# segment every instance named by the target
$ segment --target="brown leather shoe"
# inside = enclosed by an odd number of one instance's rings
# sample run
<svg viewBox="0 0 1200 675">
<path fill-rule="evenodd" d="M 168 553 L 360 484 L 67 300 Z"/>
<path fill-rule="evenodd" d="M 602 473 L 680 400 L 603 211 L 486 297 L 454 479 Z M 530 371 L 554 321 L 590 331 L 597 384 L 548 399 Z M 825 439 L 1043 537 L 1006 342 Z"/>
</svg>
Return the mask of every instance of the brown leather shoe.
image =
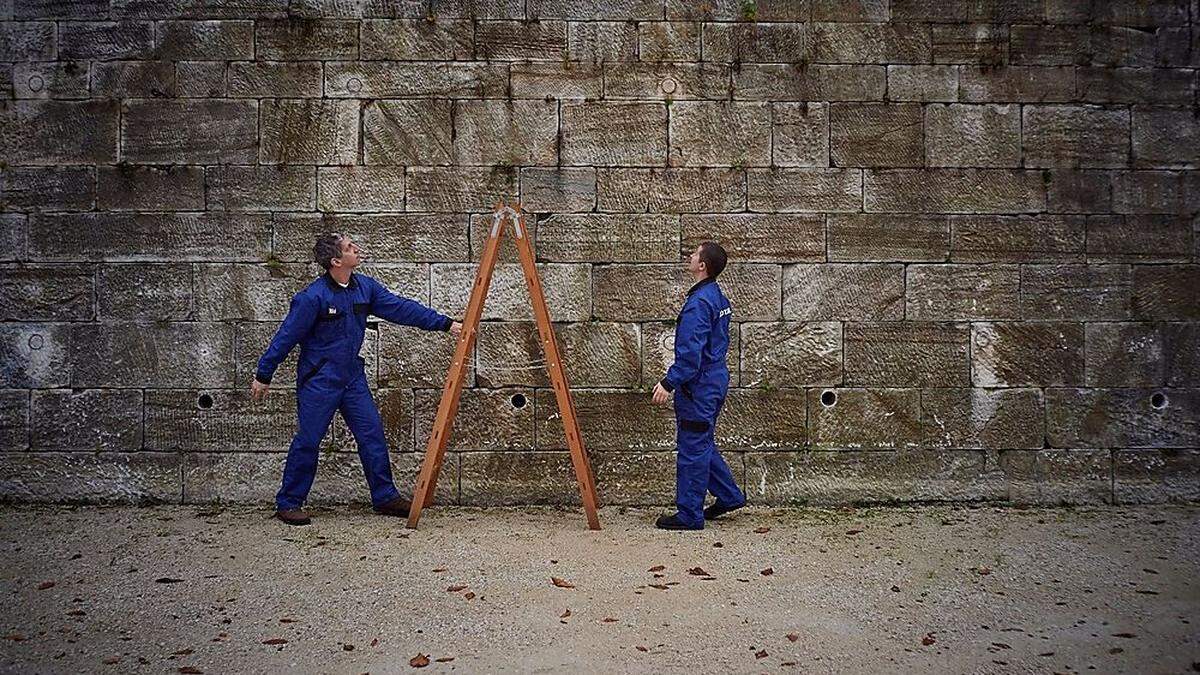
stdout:
<svg viewBox="0 0 1200 675">
<path fill-rule="evenodd" d="M 380 506 L 375 507 L 375 511 L 382 515 L 401 517 L 408 517 L 411 506 L 411 502 L 403 497 L 398 497 Z"/>
<path fill-rule="evenodd" d="M 292 510 L 278 511 L 274 514 L 276 518 L 289 525 L 301 526 L 310 524 L 311 520 L 308 514 L 298 509 Z"/>
</svg>

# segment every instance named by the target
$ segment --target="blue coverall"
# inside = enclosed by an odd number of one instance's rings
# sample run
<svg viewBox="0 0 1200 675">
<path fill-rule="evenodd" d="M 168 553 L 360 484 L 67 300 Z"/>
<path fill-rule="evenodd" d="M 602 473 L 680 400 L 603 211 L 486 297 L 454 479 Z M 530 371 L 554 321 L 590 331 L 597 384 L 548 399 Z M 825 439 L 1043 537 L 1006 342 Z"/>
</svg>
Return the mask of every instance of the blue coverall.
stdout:
<svg viewBox="0 0 1200 675">
<path fill-rule="evenodd" d="M 719 505 L 731 508 L 743 505 L 746 497 L 738 487 L 728 465 L 715 446 L 715 424 L 728 390 L 729 374 L 726 362 L 731 316 L 731 305 L 714 279 L 706 278 L 690 288 L 676 327 L 674 352 L 676 357 L 661 383 L 666 390 L 675 392 L 674 405 L 677 427 L 677 516 L 688 528 L 701 529 L 704 525 L 703 504 L 706 492 L 712 492 Z"/>
<path fill-rule="evenodd" d="M 296 379 L 298 429 L 289 449 L 276 504 L 279 511 L 298 509 L 304 504 L 315 477 L 320 443 L 329 428 L 334 412 L 339 410 L 353 434 L 374 505 L 378 507 L 400 496 L 393 482 L 383 424 L 370 392 L 359 352 L 364 339 L 367 315 L 374 315 L 391 322 L 431 330 L 449 330 L 453 320 L 417 302 L 394 295 L 373 278 L 352 273 L 347 287 L 342 287 L 327 273 L 293 296 L 288 314 L 258 363 L 256 379 L 268 385 L 280 363 L 297 343 L 300 347 Z"/>
</svg>

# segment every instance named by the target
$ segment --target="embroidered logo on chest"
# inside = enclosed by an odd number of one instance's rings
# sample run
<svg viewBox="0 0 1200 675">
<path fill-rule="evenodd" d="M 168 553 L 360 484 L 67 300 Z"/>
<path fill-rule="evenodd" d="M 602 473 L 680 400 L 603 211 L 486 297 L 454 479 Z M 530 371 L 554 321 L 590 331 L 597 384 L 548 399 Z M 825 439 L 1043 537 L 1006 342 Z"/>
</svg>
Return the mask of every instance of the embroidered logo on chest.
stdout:
<svg viewBox="0 0 1200 675">
<path fill-rule="evenodd" d="M 726 307 L 719 312 L 719 317 L 731 316 L 732 312 L 731 307 Z"/>
<path fill-rule="evenodd" d="M 338 311 L 336 307 L 331 306 L 327 308 L 327 314 L 330 315 L 337 315 Z"/>
</svg>

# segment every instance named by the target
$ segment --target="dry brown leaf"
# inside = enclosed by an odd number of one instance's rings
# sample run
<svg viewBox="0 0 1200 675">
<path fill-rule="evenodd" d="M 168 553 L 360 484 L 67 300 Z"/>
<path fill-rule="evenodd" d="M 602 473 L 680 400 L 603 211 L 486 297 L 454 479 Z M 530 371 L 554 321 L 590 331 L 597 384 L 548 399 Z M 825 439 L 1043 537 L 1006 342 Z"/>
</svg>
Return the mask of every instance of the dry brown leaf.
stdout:
<svg viewBox="0 0 1200 675">
<path fill-rule="evenodd" d="M 182 675 L 202 675 L 203 671 L 196 667 L 190 666 L 185 666 L 178 668 L 178 672 Z"/>
<path fill-rule="evenodd" d="M 607 617 L 603 619 L 602 620 L 603 623 L 613 623 L 617 622 L 617 618 Z"/>
<path fill-rule="evenodd" d="M 442 657 L 437 659 L 436 658 L 436 662 L 441 663 L 446 663 L 454 661 L 455 657 Z"/>
<path fill-rule="evenodd" d="M 709 576 L 708 572 L 704 571 L 701 567 L 698 566 L 693 568 L 688 569 L 688 574 L 696 576 Z"/>
<path fill-rule="evenodd" d="M 666 569 L 664 565 L 657 565 L 648 569 L 649 572 L 660 572 Z"/>
<path fill-rule="evenodd" d="M 983 575 L 989 575 L 991 572 L 990 568 L 986 566 L 983 566 L 978 569 L 978 574 Z"/>
<path fill-rule="evenodd" d="M 564 619 L 570 617 L 572 614 L 571 610 L 568 607 L 564 612 L 564 613 L 560 615 L 560 618 Z"/>
<path fill-rule="evenodd" d="M 353 644 L 346 643 L 348 644 L 343 644 L 343 650 L 349 652 L 349 651 L 353 651 L 355 648 Z"/>
<path fill-rule="evenodd" d="M 279 618 L 279 622 L 284 624 L 295 623 L 297 622 L 297 620 L 290 618 L 285 617 L 280 619 Z"/>
<path fill-rule="evenodd" d="M 937 640 L 934 638 L 932 633 L 927 633 L 922 640 L 922 644 L 926 646 L 933 645 Z"/>
<path fill-rule="evenodd" d="M 790 633 L 786 636 L 789 641 L 794 643 L 798 641 L 799 637 L 796 633 Z"/>
<path fill-rule="evenodd" d="M 551 580 L 554 586 L 562 588 L 572 589 L 576 587 L 571 583 L 561 578 L 557 577 L 552 577 Z"/>
<path fill-rule="evenodd" d="M 288 643 L 288 640 L 281 638 L 272 638 L 263 641 L 262 644 L 267 645 L 283 645 Z"/>
<path fill-rule="evenodd" d="M 759 650 L 759 651 L 755 653 L 755 658 L 758 659 L 766 658 L 768 656 L 768 652 L 764 649 L 765 650 Z"/>
<path fill-rule="evenodd" d="M 463 597 L 467 600 L 473 600 L 476 596 L 477 595 L 473 592 L 466 592 Z"/>
<path fill-rule="evenodd" d="M 769 532 L 771 527 L 767 527 L 763 526 L 764 527 L 755 528 L 754 533 L 760 534 L 764 534 Z"/>
<path fill-rule="evenodd" d="M 379 643 L 379 642 L 378 638 L 376 638 L 371 641 L 370 646 L 372 647 L 376 647 Z"/>
<path fill-rule="evenodd" d="M 864 531 L 861 529 L 851 529 L 846 532 L 847 535 L 855 535 L 862 532 Z"/>
<path fill-rule="evenodd" d="M 57 584 L 53 581 L 44 581 L 38 585 L 37 590 L 46 590 L 55 586 Z"/>
<path fill-rule="evenodd" d="M 175 655 L 180 655 L 180 656 L 193 654 L 194 650 L 190 648 L 185 648 L 172 653 Z"/>
<path fill-rule="evenodd" d="M 437 573 L 443 573 L 447 571 L 447 568 L 436 568 L 432 570 L 432 572 Z"/>
<path fill-rule="evenodd" d="M 467 588 L 467 585 L 463 584 L 458 584 L 449 586 L 447 589 L 448 592 L 458 592 L 463 590 Z"/>
<path fill-rule="evenodd" d="M 638 645 L 635 647 L 638 651 L 643 652 L 648 652 L 648 648 L 642 645 Z"/>
<path fill-rule="evenodd" d="M 409 661 L 411 667 L 416 668 L 422 668 L 428 666 L 430 662 L 429 656 L 419 653 Z"/>
<path fill-rule="evenodd" d="M 774 572 L 773 568 L 769 567 L 760 571 L 761 576 L 769 576 L 774 574 Z"/>
</svg>

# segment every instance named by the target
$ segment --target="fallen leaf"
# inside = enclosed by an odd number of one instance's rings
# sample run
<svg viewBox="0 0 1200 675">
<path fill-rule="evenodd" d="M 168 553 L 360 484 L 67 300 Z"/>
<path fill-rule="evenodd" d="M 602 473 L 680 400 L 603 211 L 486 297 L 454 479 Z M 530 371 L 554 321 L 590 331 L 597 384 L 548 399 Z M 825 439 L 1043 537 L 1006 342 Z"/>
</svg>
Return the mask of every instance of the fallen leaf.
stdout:
<svg viewBox="0 0 1200 675">
<path fill-rule="evenodd" d="M 436 658 L 436 662 L 441 663 L 446 663 L 454 661 L 455 657 L 442 657 L 437 659 Z"/>
<path fill-rule="evenodd" d="M 852 529 L 845 532 L 847 533 L 845 534 L 853 536 L 864 531 L 860 529 Z"/>
<path fill-rule="evenodd" d="M 183 581 L 183 579 L 166 577 L 162 577 L 155 579 L 156 583 L 170 584 L 171 583 L 178 583 Z"/>
<path fill-rule="evenodd" d="M 452 585 L 446 589 L 449 592 L 458 592 L 463 590 L 467 588 L 467 585 L 460 584 L 456 585 Z"/>
<path fill-rule="evenodd" d="M 1052 656 L 1056 653 L 1052 651 L 1048 652 L 1038 654 L 1039 657 L 1048 657 Z"/>
<path fill-rule="evenodd" d="M 116 656 L 112 656 L 114 657 L 109 657 L 105 658 L 102 662 L 107 665 L 114 665 L 120 663 L 122 657 Z"/>
<path fill-rule="evenodd" d="M 1109 650 L 1110 655 L 1111 654 L 1119 654 L 1124 652 L 1124 649 L 1119 647 L 1114 647 Z"/>
<path fill-rule="evenodd" d="M 409 661 L 410 666 L 414 668 L 422 668 L 428 666 L 430 662 L 429 656 L 419 653 Z"/>
<path fill-rule="evenodd" d="M 799 637 L 796 633 L 790 633 L 786 636 L 789 641 L 793 642 L 793 643 L 798 641 Z"/>
<path fill-rule="evenodd" d="M 571 610 L 568 608 L 564 611 L 565 612 L 559 616 L 564 619 L 570 617 L 572 614 Z"/>
<path fill-rule="evenodd" d="M 760 534 L 764 534 L 769 532 L 771 527 L 767 527 L 763 526 L 764 527 L 755 528 L 754 533 Z"/>
<path fill-rule="evenodd" d="M 654 588 L 660 590 L 668 590 L 669 586 L 662 584 L 649 584 L 649 587 Z"/>
<path fill-rule="evenodd" d="M 648 569 L 649 572 L 660 572 L 666 569 L 664 565 L 657 565 Z"/>
<path fill-rule="evenodd" d="M 283 645 L 288 643 L 288 640 L 281 638 L 272 638 L 263 641 L 262 644 L 267 645 Z"/>
<path fill-rule="evenodd" d="M 447 568 L 436 568 L 432 570 L 432 572 L 437 573 L 443 573 L 447 571 Z"/>
<path fill-rule="evenodd" d="M 183 675 L 202 675 L 203 671 L 196 667 L 190 666 L 182 666 L 177 671 Z"/>
<path fill-rule="evenodd" d="M 638 651 L 643 652 L 648 652 L 648 648 L 642 645 L 638 645 L 635 647 Z"/>
<path fill-rule="evenodd" d="M 347 652 L 353 651 L 355 648 L 353 644 L 350 644 L 346 643 L 348 644 L 343 644 L 343 650 Z"/>
<path fill-rule="evenodd" d="M 687 570 L 688 574 L 696 576 L 709 576 L 709 574 L 700 567 L 695 567 Z"/>
<path fill-rule="evenodd" d="M 194 650 L 190 648 L 185 648 L 172 653 L 174 655 L 178 655 L 180 656 L 193 654 Z"/>
<path fill-rule="evenodd" d="M 463 597 L 467 600 L 473 600 L 476 596 L 477 595 L 473 592 L 466 592 Z"/>
<path fill-rule="evenodd" d="M 76 553 L 70 557 L 70 560 L 77 560 L 83 558 L 82 554 L 78 553 Z"/>
<path fill-rule="evenodd" d="M 371 641 L 370 646 L 372 647 L 376 647 L 379 643 L 379 642 L 378 638 L 376 638 Z"/>
<path fill-rule="evenodd" d="M 978 574 L 983 575 L 988 575 L 992 572 L 987 566 L 983 566 L 977 569 Z"/>
<path fill-rule="evenodd" d="M 603 623 L 613 623 L 617 622 L 617 618 L 607 617 L 603 619 L 602 620 Z"/>
<path fill-rule="evenodd" d="M 297 620 L 290 618 L 285 617 L 285 618 L 278 619 L 280 623 L 288 624 L 291 623 L 295 623 L 298 621 Z"/>
<path fill-rule="evenodd" d="M 932 633 L 927 633 L 922 639 L 922 644 L 926 646 L 933 645 L 937 640 L 934 638 Z"/>
<path fill-rule="evenodd" d="M 769 576 L 774 574 L 774 572 L 773 568 L 769 567 L 760 571 L 760 574 L 764 576 Z"/>
<path fill-rule="evenodd" d="M 759 650 L 759 651 L 755 653 L 755 658 L 758 659 L 766 658 L 768 656 L 768 652 L 765 650 Z"/>
<path fill-rule="evenodd" d="M 714 549 L 715 548 L 723 548 L 723 543 L 718 541 L 713 544 Z"/>
<path fill-rule="evenodd" d="M 66 613 L 69 616 L 82 616 L 86 615 L 86 612 L 82 610 L 73 610 Z"/>
<path fill-rule="evenodd" d="M 552 577 L 551 580 L 554 586 L 562 588 L 572 589 L 576 587 L 571 583 L 565 580 L 558 577 Z"/>
<path fill-rule="evenodd" d="M 894 592 L 900 592 L 901 589 L 896 585 L 892 585 L 894 586 L 891 586 L 891 590 Z"/>
<path fill-rule="evenodd" d="M 797 662 L 792 661 L 788 661 L 786 662 L 781 662 L 780 666 L 793 666 L 797 665 Z"/>
<path fill-rule="evenodd" d="M 1114 633 L 1112 636 L 1122 638 L 1135 638 L 1136 636 L 1135 634 L 1126 632 L 1120 633 Z"/>
<path fill-rule="evenodd" d="M 46 581 L 38 584 L 37 590 L 46 590 L 55 586 L 57 584 L 53 581 Z"/>
<path fill-rule="evenodd" d="M 4 639 L 10 641 L 17 642 L 24 641 L 26 638 L 22 634 L 16 633 L 6 635 Z"/>
</svg>

